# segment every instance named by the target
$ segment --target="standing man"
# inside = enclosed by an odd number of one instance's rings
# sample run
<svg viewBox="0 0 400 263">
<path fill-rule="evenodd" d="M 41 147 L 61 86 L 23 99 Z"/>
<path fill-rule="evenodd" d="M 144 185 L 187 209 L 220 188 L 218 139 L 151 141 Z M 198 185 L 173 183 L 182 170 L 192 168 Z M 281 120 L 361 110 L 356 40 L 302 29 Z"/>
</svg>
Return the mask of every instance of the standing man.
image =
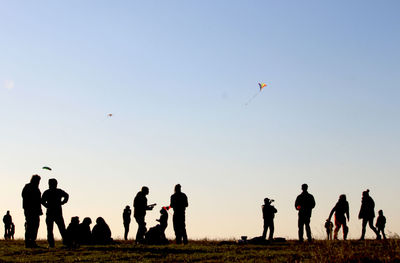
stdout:
<svg viewBox="0 0 400 263">
<path fill-rule="evenodd" d="M 54 238 L 53 231 L 54 221 L 57 225 L 60 233 L 64 243 L 66 235 L 65 234 L 66 232 L 65 225 L 62 213 L 62 205 L 68 202 L 69 196 L 66 192 L 56 187 L 58 183 L 56 179 L 53 178 L 48 180 L 49 189 L 44 192 L 42 198 L 42 203 L 47 209 L 46 215 L 46 219 L 48 238 L 49 247 L 54 248 Z"/>
<path fill-rule="evenodd" d="M 304 191 L 296 198 L 295 205 L 296 210 L 298 210 L 298 225 L 299 231 L 298 229 L 299 241 L 301 242 L 303 241 L 303 237 L 304 227 L 305 225 L 308 241 L 311 242 L 312 240 L 310 225 L 310 220 L 312 212 L 312 210 L 315 206 L 315 201 L 314 196 L 307 192 L 308 188 L 308 184 L 303 184 L 302 187 L 302 191 Z"/>
<path fill-rule="evenodd" d="M 360 240 L 364 240 L 365 236 L 366 228 L 367 223 L 368 223 L 370 227 L 374 232 L 376 235 L 377 240 L 378 239 L 382 239 L 377 229 L 374 227 L 373 222 L 375 215 L 374 209 L 375 205 L 374 200 L 370 197 L 369 193 L 369 189 L 365 190 L 367 191 L 363 191 L 362 196 L 362 202 L 359 214 L 359 219 L 362 219 L 362 234 Z"/>
<path fill-rule="evenodd" d="M 11 232 L 12 222 L 12 218 L 10 214 L 10 210 L 9 212 L 8 210 L 5 216 L 4 214 L 3 221 L 5 228 L 5 232 L 4 237 L 7 241 L 7 239 L 11 239 Z"/>
<path fill-rule="evenodd" d="M 123 212 L 123 223 L 125 232 L 124 233 L 124 239 L 127 240 L 129 230 L 129 226 L 131 221 L 131 210 L 129 206 L 127 205 Z"/>
<path fill-rule="evenodd" d="M 138 192 L 134 200 L 133 207 L 134 205 L 134 215 L 135 219 L 138 224 L 138 228 L 136 236 L 136 243 L 143 243 L 144 241 L 144 236 L 147 230 L 146 227 L 145 219 L 146 211 L 151 209 L 152 211 L 153 207 L 157 204 L 147 205 L 147 199 L 146 197 L 149 193 L 149 188 L 145 186 L 143 186 L 140 192 Z"/>
<path fill-rule="evenodd" d="M 265 241 L 268 229 L 269 227 L 269 240 L 273 241 L 274 225 L 274 217 L 276 212 L 277 214 L 277 209 L 273 206 L 270 204 L 275 201 L 268 198 L 265 198 L 264 201 L 264 205 L 262 205 L 262 209 L 264 222 L 264 228 L 262 236 L 262 237 Z"/>
<path fill-rule="evenodd" d="M 178 184 L 175 187 L 175 193 L 171 196 L 170 201 L 170 205 L 172 209 L 173 207 L 174 212 L 173 217 L 173 225 L 176 237 L 176 241 L 177 245 L 182 243 L 187 244 L 188 242 L 185 223 L 185 211 L 187 206 L 188 208 L 188 201 L 187 196 L 183 193 L 181 191 L 181 186 L 182 185 Z"/>
<path fill-rule="evenodd" d="M 42 215 L 41 202 L 41 193 L 39 189 L 40 177 L 39 175 L 33 175 L 29 183 L 25 185 L 22 192 L 23 204 L 24 213 L 26 222 L 25 223 L 26 226 L 25 231 L 25 248 L 35 248 L 39 246 L 36 243 L 37 234 L 40 222 L 40 215 Z"/>
<path fill-rule="evenodd" d="M 335 218 L 334 223 L 335 221 L 334 239 L 337 240 L 338 238 L 338 232 L 340 229 L 342 225 L 343 227 L 343 239 L 345 240 L 347 239 L 348 229 L 349 231 L 346 221 L 346 216 L 347 214 L 347 219 L 349 222 L 349 205 L 346 199 L 346 194 L 341 194 L 338 201 L 334 207 L 331 211 L 327 220 L 329 223 L 334 212 L 335 214 Z"/>
</svg>

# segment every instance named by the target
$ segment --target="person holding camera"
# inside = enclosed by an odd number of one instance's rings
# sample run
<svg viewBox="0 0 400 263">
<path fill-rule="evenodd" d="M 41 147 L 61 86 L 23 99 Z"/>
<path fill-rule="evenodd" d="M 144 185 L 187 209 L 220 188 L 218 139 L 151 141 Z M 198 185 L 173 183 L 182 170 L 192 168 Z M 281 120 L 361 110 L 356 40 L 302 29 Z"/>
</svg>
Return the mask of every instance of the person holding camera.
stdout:
<svg viewBox="0 0 400 263">
<path fill-rule="evenodd" d="M 262 237 L 265 241 L 268 228 L 269 230 L 269 240 L 273 240 L 274 228 L 274 217 L 276 212 L 277 214 L 277 210 L 274 206 L 270 205 L 275 201 L 268 198 L 264 198 L 264 205 L 262 205 L 262 209 L 264 224 L 264 228 L 263 232 Z"/>
</svg>

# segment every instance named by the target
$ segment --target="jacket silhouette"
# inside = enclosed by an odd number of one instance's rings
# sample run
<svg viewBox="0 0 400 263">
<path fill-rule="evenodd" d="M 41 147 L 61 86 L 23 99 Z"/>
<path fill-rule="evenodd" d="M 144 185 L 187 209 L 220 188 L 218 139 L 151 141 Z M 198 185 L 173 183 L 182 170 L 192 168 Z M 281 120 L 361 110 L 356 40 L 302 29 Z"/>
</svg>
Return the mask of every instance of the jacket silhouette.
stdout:
<svg viewBox="0 0 400 263">
<path fill-rule="evenodd" d="M 307 190 L 308 190 L 308 185 L 303 183 L 302 188 L 303 192 L 297 197 L 295 203 L 295 207 L 298 211 L 298 226 L 299 230 L 298 233 L 299 237 L 299 241 L 303 241 L 303 235 L 304 227 L 305 225 L 308 241 L 312 241 L 311 231 L 310 224 L 310 220 L 312 212 L 312 210 L 315 206 L 315 200 L 313 196 L 314 195 L 309 194 Z"/>
<path fill-rule="evenodd" d="M 40 215 L 42 215 L 41 200 L 41 193 L 39 189 L 40 177 L 39 175 L 33 175 L 29 183 L 25 185 L 22 191 L 23 206 L 25 218 L 25 246 L 28 248 L 32 248 L 37 247 L 36 240 L 40 222 Z"/>
</svg>

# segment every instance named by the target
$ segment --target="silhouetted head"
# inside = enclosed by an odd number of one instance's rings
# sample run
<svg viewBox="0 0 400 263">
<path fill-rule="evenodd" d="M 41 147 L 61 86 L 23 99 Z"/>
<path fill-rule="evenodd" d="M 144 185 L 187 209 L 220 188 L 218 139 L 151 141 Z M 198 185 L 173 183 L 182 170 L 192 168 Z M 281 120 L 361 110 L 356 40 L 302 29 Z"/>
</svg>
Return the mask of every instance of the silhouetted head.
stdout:
<svg viewBox="0 0 400 263">
<path fill-rule="evenodd" d="M 77 216 L 73 216 L 75 217 L 71 217 L 71 224 L 73 224 L 78 225 L 79 223 L 79 217 Z"/>
<path fill-rule="evenodd" d="M 143 186 L 141 190 L 142 193 L 146 195 L 149 194 L 149 188 L 145 186 Z"/>
<path fill-rule="evenodd" d="M 50 190 L 51 189 L 56 189 L 58 184 L 57 180 L 54 178 L 50 178 L 48 182 Z"/>
<path fill-rule="evenodd" d="M 302 184 L 302 189 L 304 192 L 308 190 L 308 185 L 306 184 Z"/>
<path fill-rule="evenodd" d="M 176 185 L 175 186 L 175 193 L 180 193 L 181 191 L 181 186 L 182 185 L 178 184 Z"/>
<path fill-rule="evenodd" d="M 30 182 L 32 184 L 38 187 L 40 182 L 41 177 L 39 175 L 35 174 L 36 175 L 32 175 Z"/>
<path fill-rule="evenodd" d="M 84 218 L 82 223 L 88 225 L 89 225 L 93 222 L 92 221 L 89 217 L 86 217 Z"/>
<path fill-rule="evenodd" d="M 269 198 L 265 198 L 264 201 L 265 204 L 269 204 L 270 203 L 270 199 Z"/>
<path fill-rule="evenodd" d="M 101 225 L 105 224 L 105 220 L 101 217 L 98 217 L 96 220 L 96 224 Z"/>
<path fill-rule="evenodd" d="M 368 197 L 369 195 L 369 190 L 368 188 L 365 192 L 364 190 L 362 196 L 364 197 Z"/>
<path fill-rule="evenodd" d="M 347 195 L 343 194 L 341 196 L 340 194 L 339 201 L 346 201 L 346 196 Z"/>
<path fill-rule="evenodd" d="M 10 213 L 9 209 L 6 214 L 9 215 Z"/>
<path fill-rule="evenodd" d="M 131 209 L 130 208 L 130 206 L 128 205 L 124 208 L 127 210 Z"/>
<path fill-rule="evenodd" d="M 379 210 L 378 212 L 379 216 L 383 216 L 383 210 Z"/>
</svg>

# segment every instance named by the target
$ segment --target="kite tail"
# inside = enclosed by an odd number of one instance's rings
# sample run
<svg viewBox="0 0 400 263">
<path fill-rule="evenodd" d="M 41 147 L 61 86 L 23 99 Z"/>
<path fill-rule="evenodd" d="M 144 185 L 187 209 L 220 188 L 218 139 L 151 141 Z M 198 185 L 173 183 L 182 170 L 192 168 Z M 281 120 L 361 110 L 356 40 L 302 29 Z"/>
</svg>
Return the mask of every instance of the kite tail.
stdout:
<svg viewBox="0 0 400 263">
<path fill-rule="evenodd" d="M 252 96 L 245 104 L 244 106 L 246 106 L 261 92 L 258 92 Z"/>
</svg>

